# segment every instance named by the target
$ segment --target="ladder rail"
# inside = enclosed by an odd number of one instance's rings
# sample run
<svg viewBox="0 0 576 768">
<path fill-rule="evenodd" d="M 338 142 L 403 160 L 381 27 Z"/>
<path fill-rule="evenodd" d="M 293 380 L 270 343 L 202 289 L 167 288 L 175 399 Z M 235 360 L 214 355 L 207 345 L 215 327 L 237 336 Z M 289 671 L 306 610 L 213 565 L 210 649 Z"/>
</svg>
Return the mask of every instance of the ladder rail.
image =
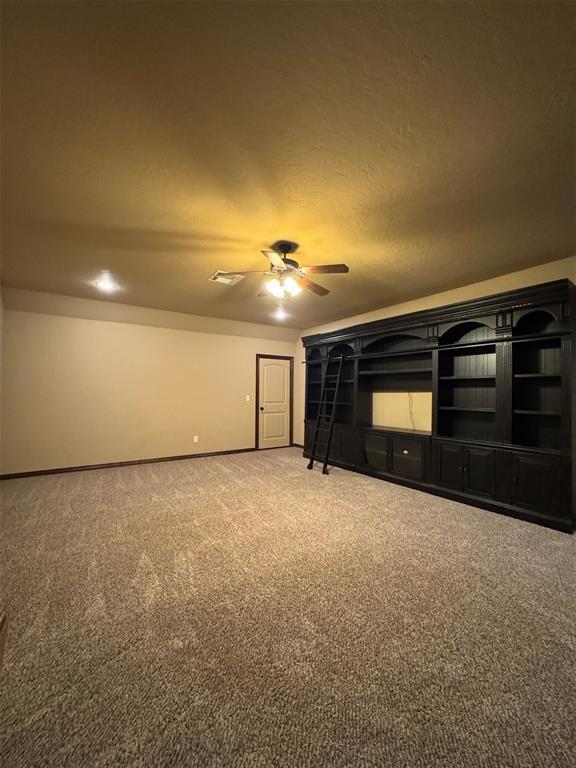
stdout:
<svg viewBox="0 0 576 768">
<path fill-rule="evenodd" d="M 342 355 L 340 359 L 334 392 L 328 437 L 326 445 L 326 449 L 324 459 L 322 473 L 327 474 L 329 473 L 328 468 L 329 452 L 331 445 L 332 438 L 336 414 L 336 407 L 338 399 L 342 368 L 344 357 Z"/>
<path fill-rule="evenodd" d="M 333 358 L 328 361 L 322 383 L 322 388 L 318 412 L 315 427 L 311 453 L 309 462 L 306 468 L 311 469 L 313 468 L 318 446 L 318 438 L 320 432 L 328 432 L 324 447 L 325 449 L 322 474 L 329 474 L 328 467 L 329 454 L 335 421 L 336 407 L 341 380 L 344 356 L 340 356 L 340 358 Z M 338 361 L 338 371 L 334 374 L 329 373 L 329 363 Z M 327 400 L 327 395 L 329 391 L 333 392 L 332 401 Z M 325 410 L 326 406 L 331 406 L 331 410 L 329 413 Z M 332 379 L 336 379 L 334 384 L 329 383 Z M 321 425 L 324 418 L 324 426 Z"/>
</svg>

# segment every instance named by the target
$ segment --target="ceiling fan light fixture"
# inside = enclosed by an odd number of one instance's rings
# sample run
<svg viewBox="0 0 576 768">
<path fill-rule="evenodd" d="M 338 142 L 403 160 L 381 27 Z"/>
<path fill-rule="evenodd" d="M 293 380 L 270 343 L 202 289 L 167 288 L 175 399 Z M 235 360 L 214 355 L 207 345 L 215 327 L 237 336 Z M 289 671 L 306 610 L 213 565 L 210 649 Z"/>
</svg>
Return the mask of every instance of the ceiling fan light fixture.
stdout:
<svg viewBox="0 0 576 768">
<path fill-rule="evenodd" d="M 293 297 L 297 295 L 303 290 L 295 279 L 289 276 L 285 278 L 273 278 L 266 283 L 266 289 L 275 297 L 281 299 L 285 298 L 287 296 Z"/>
<path fill-rule="evenodd" d="M 285 298 L 285 289 L 281 282 L 278 278 L 274 278 L 266 283 L 266 288 L 274 297 L 279 298 Z"/>
<path fill-rule="evenodd" d="M 298 283 L 293 277 L 288 277 L 284 279 L 283 283 L 285 291 L 291 296 L 293 297 L 297 295 L 302 292 L 302 287 Z"/>
<path fill-rule="evenodd" d="M 311 292 L 317 296 L 325 296 L 330 293 L 329 289 L 309 279 L 308 273 L 339 274 L 349 273 L 349 267 L 345 263 L 325 264 L 310 266 L 301 266 L 295 258 L 288 258 L 288 254 L 293 255 L 298 248 L 298 244 L 290 241 L 277 241 L 270 249 L 261 251 L 268 263 L 268 269 L 252 270 L 244 270 L 232 272 L 219 270 L 213 273 L 208 279 L 212 282 L 218 282 L 229 285 L 234 285 L 246 276 L 266 276 L 266 281 L 262 283 L 262 290 L 256 295 L 260 297 L 269 294 L 282 301 L 296 296 L 303 291 Z"/>
</svg>

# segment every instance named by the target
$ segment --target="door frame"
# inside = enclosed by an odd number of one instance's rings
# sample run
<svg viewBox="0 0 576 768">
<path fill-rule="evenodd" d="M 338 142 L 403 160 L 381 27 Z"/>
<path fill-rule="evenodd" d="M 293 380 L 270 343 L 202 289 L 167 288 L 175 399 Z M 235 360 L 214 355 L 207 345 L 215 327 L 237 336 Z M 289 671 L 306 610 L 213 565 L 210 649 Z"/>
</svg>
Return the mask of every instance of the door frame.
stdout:
<svg viewBox="0 0 576 768">
<path fill-rule="evenodd" d="M 294 409 L 294 356 L 289 356 L 262 354 L 256 354 L 256 373 L 255 406 L 255 446 L 256 450 L 260 450 L 259 439 L 259 406 L 260 386 L 259 382 L 260 372 L 260 360 L 264 359 L 290 360 L 290 364 L 289 371 L 290 385 L 289 406 L 290 410 L 289 425 L 289 446 L 293 446 L 293 431 Z"/>
</svg>

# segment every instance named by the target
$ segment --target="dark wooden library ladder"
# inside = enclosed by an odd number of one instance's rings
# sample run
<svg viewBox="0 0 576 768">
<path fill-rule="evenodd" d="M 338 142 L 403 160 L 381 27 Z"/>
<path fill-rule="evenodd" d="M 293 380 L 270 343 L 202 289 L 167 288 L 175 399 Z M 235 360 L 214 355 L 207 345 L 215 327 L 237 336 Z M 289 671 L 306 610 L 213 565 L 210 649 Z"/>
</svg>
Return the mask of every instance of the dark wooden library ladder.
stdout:
<svg viewBox="0 0 576 768">
<path fill-rule="evenodd" d="M 320 401 L 315 427 L 310 459 L 307 468 L 312 470 L 318 449 L 325 449 L 322 474 L 329 474 L 328 465 L 328 460 L 334 425 L 337 399 L 340 386 L 344 356 L 329 359 L 323 379 Z M 338 361 L 338 369 L 336 373 L 330 373 L 330 363 Z M 320 435 L 326 435 L 325 443 L 319 440 Z M 331 405 L 330 411 L 325 410 Z M 333 397 L 330 399 L 330 392 Z"/>
</svg>

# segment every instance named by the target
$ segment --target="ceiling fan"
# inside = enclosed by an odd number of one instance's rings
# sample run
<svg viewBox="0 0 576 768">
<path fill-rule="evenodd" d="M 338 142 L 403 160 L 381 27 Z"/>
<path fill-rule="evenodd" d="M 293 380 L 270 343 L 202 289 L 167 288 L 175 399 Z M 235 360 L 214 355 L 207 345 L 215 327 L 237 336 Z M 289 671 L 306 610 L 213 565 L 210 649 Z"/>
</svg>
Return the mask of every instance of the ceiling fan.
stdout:
<svg viewBox="0 0 576 768">
<path fill-rule="evenodd" d="M 314 273 L 334 274 L 341 273 L 348 273 L 350 268 L 345 264 L 328 264 L 312 266 L 302 266 L 294 258 L 289 258 L 289 254 L 293 254 L 299 247 L 297 243 L 280 239 L 270 249 L 261 251 L 269 263 L 269 268 L 265 270 L 224 272 L 220 271 L 215 271 L 208 280 L 233 285 L 247 276 L 260 275 L 266 275 L 273 278 L 266 283 L 267 292 L 277 298 L 293 297 L 305 289 L 319 296 L 326 296 L 330 291 L 319 284 L 308 279 L 307 274 Z M 265 296 L 267 293 L 259 293 L 258 296 Z"/>
</svg>

